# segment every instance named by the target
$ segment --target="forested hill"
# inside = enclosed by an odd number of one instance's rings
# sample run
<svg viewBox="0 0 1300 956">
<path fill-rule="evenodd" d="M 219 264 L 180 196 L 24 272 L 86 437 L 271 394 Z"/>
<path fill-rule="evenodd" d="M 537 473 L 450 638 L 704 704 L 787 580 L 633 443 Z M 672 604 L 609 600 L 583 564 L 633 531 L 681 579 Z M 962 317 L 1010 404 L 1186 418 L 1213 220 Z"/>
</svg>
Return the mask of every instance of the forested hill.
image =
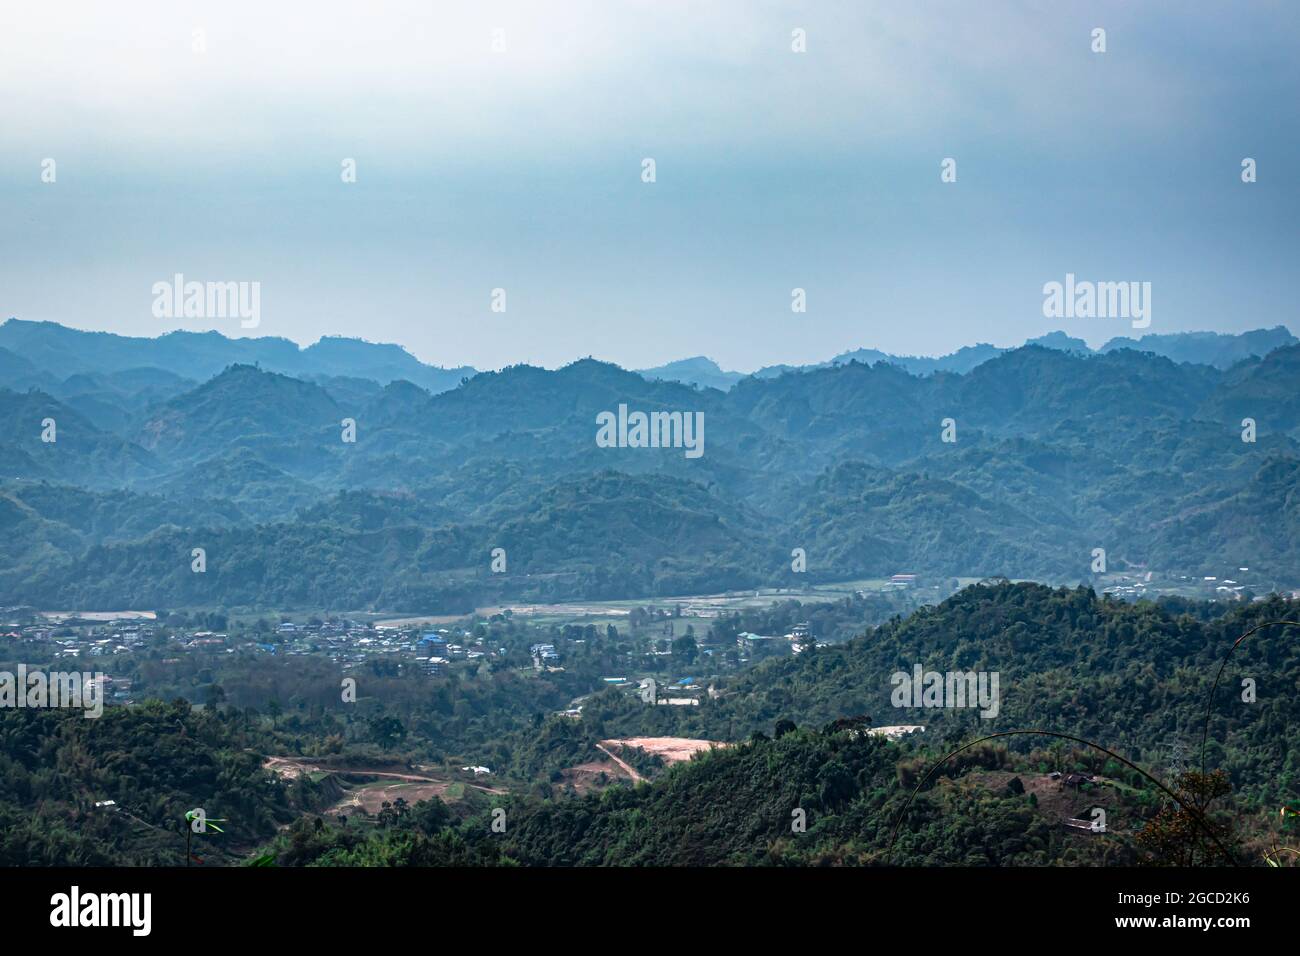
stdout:
<svg viewBox="0 0 1300 956">
<path fill-rule="evenodd" d="M 843 717 L 865 714 L 873 725 L 919 724 L 927 728 L 921 740 L 930 747 L 1000 731 L 1037 728 L 1076 735 L 1117 750 L 1144 765 L 1164 769 L 1179 751 L 1190 760 L 1198 752 L 1209 690 L 1221 661 L 1240 634 L 1267 620 L 1300 620 L 1297 603 L 1274 599 L 1232 609 L 1200 602 L 1129 603 L 1096 596 L 1089 588 L 1050 588 L 1036 584 L 1003 582 L 970 587 L 938 605 L 892 621 L 847 643 L 755 666 L 720 687 L 723 696 L 694 708 L 644 708 L 616 694 L 604 694 L 586 704 L 583 717 L 605 735 L 666 734 L 733 741 L 771 730 L 779 719 L 816 727 Z M 1257 799 L 1290 798 L 1300 789 L 1300 752 L 1293 743 L 1300 722 L 1300 627 L 1277 627 L 1255 634 L 1234 654 L 1214 703 L 1207 765 L 1227 770 L 1236 789 Z M 982 718 L 972 709 L 894 707 L 892 674 L 911 671 L 919 663 L 925 671 L 998 672 L 1001 707 L 996 717 Z M 1257 700 L 1248 704 L 1241 700 L 1243 678 L 1253 679 Z"/>
<path fill-rule="evenodd" d="M 129 708 L 108 708 L 98 720 L 61 710 L 7 710 L 0 722 L 0 866 L 64 866 L 185 865 L 185 813 L 198 807 L 227 822 L 225 840 L 213 835 L 199 841 L 196 851 L 208 865 L 234 862 L 253 848 L 250 841 L 267 838 L 315 802 L 319 788 L 306 779 L 287 785 L 263 770 L 260 746 L 265 739 L 256 719 L 239 712 L 199 712 L 184 701 L 168 703 L 153 701 Z"/>
</svg>

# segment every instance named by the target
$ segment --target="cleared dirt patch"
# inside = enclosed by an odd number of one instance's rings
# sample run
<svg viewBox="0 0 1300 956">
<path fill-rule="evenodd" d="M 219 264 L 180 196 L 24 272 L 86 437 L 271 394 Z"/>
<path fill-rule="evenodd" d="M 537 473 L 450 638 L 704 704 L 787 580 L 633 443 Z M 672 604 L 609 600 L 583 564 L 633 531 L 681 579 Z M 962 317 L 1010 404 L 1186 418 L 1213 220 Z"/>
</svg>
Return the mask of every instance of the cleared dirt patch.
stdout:
<svg viewBox="0 0 1300 956">
<path fill-rule="evenodd" d="M 462 798 L 467 788 L 493 794 L 505 794 L 506 790 L 481 785 L 446 777 L 387 770 L 351 767 L 323 767 L 303 758 L 287 757 L 267 757 L 262 766 L 284 779 L 291 780 L 306 775 L 316 779 L 326 775 L 334 775 L 349 788 L 348 793 L 327 811 L 334 813 L 361 810 L 371 815 L 378 813 L 385 801 L 391 803 L 400 797 L 410 805 L 436 797 L 451 802 Z"/>
<path fill-rule="evenodd" d="M 635 737 L 629 738 L 603 740 L 600 749 L 607 747 L 634 747 L 659 756 L 668 764 L 690 760 L 695 753 L 715 748 L 728 747 L 728 743 L 698 739 L 671 737 Z"/>
<path fill-rule="evenodd" d="M 580 795 L 605 789 L 622 781 L 635 782 L 636 778 L 629 775 L 622 765 L 612 760 L 590 761 L 562 770 L 563 783 L 572 787 L 575 792 Z"/>
<path fill-rule="evenodd" d="M 448 785 L 456 781 L 442 777 L 399 771 L 352 767 L 333 767 L 316 765 L 303 758 L 285 757 L 267 757 L 263 764 L 263 768 L 271 771 L 285 779 L 293 779 L 306 773 L 315 773 L 336 774 L 343 777 L 373 777 L 415 782 L 422 782 Z M 496 794 L 504 794 L 505 790 L 466 782 L 465 786 Z"/>
<path fill-rule="evenodd" d="M 378 814 L 385 802 L 392 803 L 401 798 L 411 806 L 423 800 L 445 797 L 451 782 L 435 783 L 401 783 L 364 786 L 353 791 L 331 809 L 331 813 L 345 813 L 360 808 L 367 814 L 372 816 Z"/>
<path fill-rule="evenodd" d="M 1045 774 L 1002 771 L 985 771 L 975 770 L 963 778 L 989 790 L 1002 791 L 1013 777 L 1019 777 L 1027 794 L 1033 793 L 1037 800 L 1038 812 L 1046 819 L 1054 823 L 1063 823 L 1078 819 L 1091 819 L 1086 813 L 1088 808 L 1114 799 L 1105 778 L 1095 776 L 1092 784 L 1082 789 L 1066 786 L 1060 778 L 1053 779 Z"/>
</svg>

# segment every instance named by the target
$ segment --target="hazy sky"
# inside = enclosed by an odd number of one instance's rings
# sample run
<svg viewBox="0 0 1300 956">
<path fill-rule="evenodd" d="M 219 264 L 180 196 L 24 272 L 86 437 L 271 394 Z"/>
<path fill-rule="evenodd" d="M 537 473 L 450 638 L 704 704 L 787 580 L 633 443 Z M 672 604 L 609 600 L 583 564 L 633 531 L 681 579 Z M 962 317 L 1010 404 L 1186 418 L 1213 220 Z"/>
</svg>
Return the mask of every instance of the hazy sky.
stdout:
<svg viewBox="0 0 1300 956">
<path fill-rule="evenodd" d="M 1059 327 L 1094 344 L 1134 331 L 1124 319 L 1045 319 L 1042 286 L 1071 272 L 1086 280 L 1152 282 L 1152 332 L 1300 325 L 1295 285 L 1300 254 L 1300 9 L 1295 2 L 761 2 L 363 2 L 48 2 L 0 7 L 0 314 L 146 336 L 178 328 L 288 337 L 307 344 L 328 333 L 399 342 L 428 362 L 493 367 L 520 361 L 555 366 L 589 353 L 634 368 L 703 353 L 734 369 L 822 360 L 851 347 L 936 355 L 979 340 L 1006 346 Z M 249 332 L 233 319 L 155 319 L 151 285 L 178 272 L 193 280 L 261 282 L 261 326 Z M 807 289 L 808 312 L 791 313 L 792 288 Z M 957 159 L 957 183 L 939 182 L 944 157 Z M 1241 182 L 1242 158 L 1258 161 L 1258 183 Z M 506 288 L 506 313 L 489 310 L 494 287 Z M 657 182 L 641 182 L 642 158 L 655 159 Z M 357 182 L 341 182 L 343 159 L 356 159 Z M 806 30 L 807 53 L 791 52 L 794 29 Z M 1092 52 L 1095 27 L 1106 29 L 1106 53 Z M 42 182 L 42 160 L 55 159 L 56 182 Z M 504 30 L 505 52 L 493 51 L 493 30 Z"/>
</svg>

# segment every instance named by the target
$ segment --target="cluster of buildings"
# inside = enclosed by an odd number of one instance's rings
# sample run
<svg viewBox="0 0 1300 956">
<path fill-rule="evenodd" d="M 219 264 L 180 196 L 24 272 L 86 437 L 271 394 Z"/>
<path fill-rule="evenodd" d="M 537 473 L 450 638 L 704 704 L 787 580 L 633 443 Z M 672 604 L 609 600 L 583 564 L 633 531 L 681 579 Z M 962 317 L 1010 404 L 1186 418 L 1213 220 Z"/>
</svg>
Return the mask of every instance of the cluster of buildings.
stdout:
<svg viewBox="0 0 1300 956">
<path fill-rule="evenodd" d="M 797 655 L 816 645 L 808 622 L 795 624 L 789 633 L 777 636 L 766 636 L 744 631 L 737 636 L 737 643 L 740 653 L 741 664 L 766 657 L 793 654 Z"/>
<path fill-rule="evenodd" d="M 545 643 L 537 643 L 530 646 L 530 654 L 532 658 L 534 669 L 538 671 L 549 671 L 562 669 L 560 665 L 560 657 L 553 644 Z"/>
<path fill-rule="evenodd" d="M 113 677 L 105 673 L 111 664 L 104 660 L 96 660 L 92 665 L 59 663 L 69 659 L 108 658 L 142 649 L 152 643 L 157 630 L 153 624 L 141 622 L 113 622 L 77 627 L 42 620 L 34 623 L 4 625 L 0 630 L 0 657 L 19 657 L 29 660 L 49 660 L 51 669 L 92 670 L 101 676 L 94 677 L 100 699 L 119 704 L 132 703 L 134 680 L 127 677 Z M 22 645 L 20 652 L 14 645 Z"/>
<path fill-rule="evenodd" d="M 432 631 L 417 627 L 383 625 L 343 619 L 298 623 L 286 621 L 268 629 L 263 627 L 234 634 L 189 626 L 176 626 L 151 618 L 90 621 L 71 616 L 57 620 L 30 613 L 23 616 L 26 622 L 0 625 L 0 655 L 36 660 L 101 658 L 153 649 L 163 650 L 162 663 L 179 663 L 183 652 L 285 656 L 323 655 L 347 670 L 375 659 L 391 659 L 401 667 L 412 666 L 432 675 L 440 674 L 455 661 L 473 662 L 489 657 L 505 656 L 505 648 L 486 648 L 484 638 L 475 638 L 466 628 L 443 628 Z M 107 699 L 129 699 L 132 681 L 121 678 L 105 678 L 112 686 Z M 6 645 L 23 645 L 23 649 L 4 654 Z M 96 669 L 109 670 L 101 663 Z"/>
<path fill-rule="evenodd" d="M 380 645 L 394 648 L 397 654 L 410 658 L 412 663 L 431 676 L 443 675 L 453 663 L 458 661 L 479 662 L 486 658 L 504 656 L 504 649 L 487 648 L 485 639 L 472 637 L 471 632 L 463 628 L 440 628 L 430 631 L 381 625 L 377 625 L 375 641 Z M 365 658 L 364 644 L 358 642 L 363 649 L 360 652 L 363 662 Z"/>
<path fill-rule="evenodd" d="M 637 692 L 642 702 L 651 706 L 698 706 L 702 696 L 707 693 L 710 698 L 716 697 L 717 693 L 711 683 L 706 689 L 702 681 L 692 677 L 686 677 L 673 682 L 660 682 L 653 678 L 642 679 L 637 687 Z"/>
<path fill-rule="evenodd" d="M 1106 575 L 1107 586 L 1102 589 L 1102 593 L 1129 600 L 1158 597 L 1173 594 L 1209 600 L 1226 601 L 1262 600 L 1277 588 L 1273 581 L 1261 578 L 1258 572 L 1252 575 L 1250 567 L 1238 567 L 1219 575 L 1157 574 L 1150 571 L 1122 572 Z M 1300 599 L 1300 591 L 1293 590 L 1279 592 L 1290 600 Z"/>
<path fill-rule="evenodd" d="M 314 654 L 326 656 L 346 670 L 376 659 L 390 659 L 401 665 L 411 665 L 431 675 L 440 675 L 455 661 L 477 661 L 505 653 L 500 649 L 488 649 L 483 638 L 475 639 L 466 628 L 440 628 L 433 630 L 408 625 L 378 624 L 338 619 L 329 622 L 300 624 L 285 621 L 276 628 L 276 642 L 259 641 L 254 645 L 258 651 L 270 654 L 299 655 Z"/>
<path fill-rule="evenodd" d="M 85 657 L 103 657 L 126 653 L 143 648 L 152 641 L 158 629 L 152 623 L 132 622 L 113 622 L 75 627 L 43 620 L 35 623 L 7 625 L 0 629 L 0 642 L 12 641 L 48 645 L 54 658 Z"/>
<path fill-rule="evenodd" d="M 1202 580 L 1202 587 L 1207 590 L 1212 589 L 1216 598 L 1234 600 L 1242 600 L 1245 596 L 1246 586 L 1231 578 L 1224 578 L 1220 580 L 1218 576 L 1205 576 Z M 1239 572 L 1248 572 L 1249 568 L 1240 568 Z"/>
<path fill-rule="evenodd" d="M 912 573 L 899 573 L 891 576 L 889 582 L 882 586 L 881 590 L 887 591 L 894 590 L 908 590 L 916 587 L 918 575 Z"/>
</svg>

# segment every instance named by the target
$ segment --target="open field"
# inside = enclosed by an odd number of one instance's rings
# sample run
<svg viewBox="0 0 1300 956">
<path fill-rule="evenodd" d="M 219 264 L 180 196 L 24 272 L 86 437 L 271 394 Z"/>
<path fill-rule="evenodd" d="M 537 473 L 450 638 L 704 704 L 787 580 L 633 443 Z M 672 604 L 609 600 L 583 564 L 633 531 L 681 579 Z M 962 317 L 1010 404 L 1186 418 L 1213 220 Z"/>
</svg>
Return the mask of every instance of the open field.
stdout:
<svg viewBox="0 0 1300 956">
<path fill-rule="evenodd" d="M 452 614 L 395 616 L 390 612 L 368 610 L 264 609 L 198 605 L 174 608 L 191 613 L 222 611 L 233 623 L 251 624 L 260 619 L 283 617 L 297 619 L 311 613 L 349 618 L 376 626 L 401 627 L 439 627 L 507 612 L 537 625 L 623 623 L 635 607 L 669 612 L 681 607 L 681 620 L 711 619 L 725 613 L 767 607 L 794 599 L 806 604 L 835 602 L 862 592 L 887 591 L 888 578 L 864 578 L 815 584 L 797 588 L 765 588 L 717 593 L 542 604 L 507 604 L 478 607 L 471 614 Z M 1119 597 L 1152 599 L 1168 595 L 1205 599 L 1216 597 L 1213 586 L 1192 575 L 1165 573 L 1135 588 L 1142 576 L 1118 572 L 1098 576 L 1093 583 L 1100 590 L 1115 591 Z M 158 620 L 155 610 L 104 611 L 45 610 L 38 613 L 53 624 L 73 620 L 101 622 Z M 936 602 L 948 596 L 949 586 L 914 590 L 919 597 Z M 956 581 L 959 589 L 984 580 L 980 577 L 944 576 L 943 581 Z M 1272 582 L 1259 586 L 1260 593 L 1285 590 Z M 1078 581 L 1047 581 L 1051 584 L 1071 586 Z"/>
<path fill-rule="evenodd" d="M 888 583 L 888 579 L 857 579 L 848 581 L 813 584 L 798 588 L 765 588 L 717 593 L 542 604 L 505 604 L 479 607 L 471 614 L 455 614 L 395 616 L 381 611 L 299 608 L 266 609 L 200 605 L 173 608 L 193 613 L 220 611 L 228 615 L 231 622 L 251 623 L 283 614 L 296 619 L 310 613 L 347 617 L 379 626 L 401 627 L 444 626 L 475 617 L 487 618 L 507 611 L 537 624 L 581 622 L 592 623 L 605 619 L 615 623 L 626 618 L 634 608 L 673 610 L 680 605 L 684 617 L 714 617 L 723 612 L 766 607 L 788 600 L 796 600 L 806 603 L 829 603 L 851 596 L 858 591 L 877 591 Z M 135 620 L 157 620 L 156 611 L 51 611 L 38 612 L 54 623 L 76 618 L 91 621 Z M 979 578 L 956 578 L 963 585 L 977 582 Z"/>
<path fill-rule="evenodd" d="M 157 616 L 155 611 L 133 610 L 99 612 L 95 611 L 40 611 L 41 616 L 54 623 L 58 623 L 69 620 L 78 620 L 104 622 L 123 620 L 156 620 Z"/>
<path fill-rule="evenodd" d="M 554 604 L 511 604 L 478 608 L 474 615 L 487 617 L 507 611 L 537 624 L 584 622 L 595 623 L 605 620 L 616 623 L 629 615 L 634 608 L 669 610 L 681 606 L 683 618 L 708 618 L 744 609 L 762 608 L 790 600 L 797 600 L 806 603 L 829 603 L 849 597 L 860 590 L 878 590 L 888 582 L 884 579 L 860 579 L 851 581 L 812 585 L 801 588 L 768 588 L 707 594 L 639 598 L 622 600 L 570 602 Z M 448 624 L 465 618 L 442 616 L 415 616 L 375 619 L 374 624 L 398 627 Z"/>
</svg>

